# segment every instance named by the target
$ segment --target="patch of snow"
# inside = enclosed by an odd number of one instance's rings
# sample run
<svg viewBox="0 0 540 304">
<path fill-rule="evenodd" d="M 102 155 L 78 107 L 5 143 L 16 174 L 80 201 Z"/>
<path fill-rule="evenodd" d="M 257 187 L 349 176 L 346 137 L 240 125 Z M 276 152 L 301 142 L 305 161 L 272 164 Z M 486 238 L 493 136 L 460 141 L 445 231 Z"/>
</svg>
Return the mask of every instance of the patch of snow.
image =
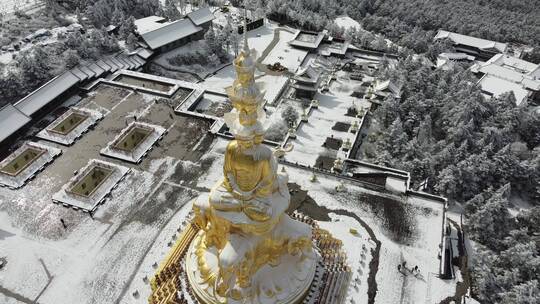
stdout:
<svg viewBox="0 0 540 304">
<path fill-rule="evenodd" d="M 362 28 L 359 22 L 355 20 L 348 16 L 340 16 L 335 18 L 334 23 L 338 24 L 337 25 L 346 29 L 350 28 L 354 28 L 358 30 L 361 30 Z"/>
</svg>

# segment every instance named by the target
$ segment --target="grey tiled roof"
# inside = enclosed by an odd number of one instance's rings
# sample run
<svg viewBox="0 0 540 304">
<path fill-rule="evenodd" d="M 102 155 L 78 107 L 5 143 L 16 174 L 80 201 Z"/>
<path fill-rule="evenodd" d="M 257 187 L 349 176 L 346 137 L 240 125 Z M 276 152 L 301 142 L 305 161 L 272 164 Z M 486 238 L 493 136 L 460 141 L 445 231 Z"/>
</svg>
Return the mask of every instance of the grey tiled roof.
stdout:
<svg viewBox="0 0 540 304">
<path fill-rule="evenodd" d="M 0 142 L 1 142 L 21 128 L 28 123 L 31 119 L 11 104 L 7 104 L 7 105 L 0 109 Z"/>
<path fill-rule="evenodd" d="M 27 116 L 30 116 L 39 110 L 51 101 L 81 81 L 79 78 L 69 71 L 68 71 L 54 78 L 27 96 L 16 103 L 14 106 Z"/>
</svg>

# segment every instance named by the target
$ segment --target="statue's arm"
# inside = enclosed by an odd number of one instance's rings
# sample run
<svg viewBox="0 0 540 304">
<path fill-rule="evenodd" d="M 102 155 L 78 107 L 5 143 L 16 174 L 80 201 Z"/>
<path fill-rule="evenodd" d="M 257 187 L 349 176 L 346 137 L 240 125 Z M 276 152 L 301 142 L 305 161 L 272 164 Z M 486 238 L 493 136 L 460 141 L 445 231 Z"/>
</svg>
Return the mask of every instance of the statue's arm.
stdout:
<svg viewBox="0 0 540 304">
<path fill-rule="evenodd" d="M 255 190 L 256 195 L 260 197 L 264 196 L 268 196 L 272 194 L 274 181 L 275 181 L 275 175 L 276 173 L 271 164 L 271 159 L 267 159 L 269 160 L 265 161 L 262 167 L 262 178 L 261 180 L 256 187 Z"/>
</svg>

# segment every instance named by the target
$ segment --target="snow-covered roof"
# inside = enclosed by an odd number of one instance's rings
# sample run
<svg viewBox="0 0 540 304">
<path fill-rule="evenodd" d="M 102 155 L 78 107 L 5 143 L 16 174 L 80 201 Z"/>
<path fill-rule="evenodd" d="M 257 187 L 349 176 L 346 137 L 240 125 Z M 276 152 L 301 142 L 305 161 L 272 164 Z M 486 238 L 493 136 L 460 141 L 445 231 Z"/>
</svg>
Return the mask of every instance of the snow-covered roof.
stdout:
<svg viewBox="0 0 540 304">
<path fill-rule="evenodd" d="M 188 17 L 194 24 L 198 26 L 211 21 L 215 19 L 214 15 L 211 11 L 209 7 L 205 7 L 192 12 L 187 15 L 187 19 Z"/>
<path fill-rule="evenodd" d="M 527 74 L 532 72 L 536 70 L 539 66 L 539 65 L 515 57 L 502 54 L 496 54 L 490 59 L 485 64 L 494 64 L 514 70 L 523 74 Z"/>
<path fill-rule="evenodd" d="M 532 90 L 540 90 L 540 79 L 536 80 L 530 76 L 516 71 L 516 70 L 497 65 L 498 64 L 486 64 L 481 65 L 471 70 L 474 72 L 479 72 L 510 81 L 517 83 L 520 83 L 524 86 Z"/>
<path fill-rule="evenodd" d="M 104 62 L 111 67 L 111 72 L 115 72 L 116 70 L 120 69 L 119 63 L 113 60 L 112 56 L 111 58 L 104 59 Z"/>
<path fill-rule="evenodd" d="M 164 17 L 156 16 L 151 16 L 139 19 L 138 19 L 134 22 L 137 29 L 137 32 L 141 35 L 147 32 L 152 31 L 158 28 L 163 26 L 163 22 L 166 20 Z"/>
<path fill-rule="evenodd" d="M 317 91 L 317 87 L 313 86 L 311 86 L 299 83 L 293 83 L 291 86 L 296 89 L 300 89 L 300 90 L 316 92 Z"/>
<path fill-rule="evenodd" d="M 455 53 L 443 53 L 439 54 L 439 57 L 450 60 L 467 60 L 472 61 L 476 58 L 475 57 L 467 54 L 458 52 L 453 52 Z"/>
<path fill-rule="evenodd" d="M 346 54 L 346 53 L 349 48 L 350 44 L 351 43 L 347 41 L 343 42 L 337 42 L 333 41 L 329 44 L 322 44 L 320 54 L 324 56 L 330 56 L 333 54 L 342 55 Z"/>
<path fill-rule="evenodd" d="M 303 48 L 315 49 L 319 47 L 320 44 L 326 33 L 326 31 L 316 33 L 301 31 L 299 30 L 296 34 L 294 38 L 290 43 L 290 45 Z M 299 40 L 302 35 L 313 35 L 317 37 L 311 42 L 307 41 Z"/>
<path fill-rule="evenodd" d="M 533 79 L 526 77 L 528 78 L 523 78 L 522 82 L 523 86 L 531 90 L 539 91 L 540 89 L 540 79 Z"/>
<path fill-rule="evenodd" d="M 151 50 L 145 48 L 139 47 L 134 51 L 130 53 L 130 55 L 135 54 L 139 55 L 140 57 L 144 59 L 148 59 L 154 52 Z"/>
<path fill-rule="evenodd" d="M 144 59 L 138 56 L 134 56 L 132 57 L 131 58 L 131 59 L 137 62 L 141 65 L 143 65 L 147 62 Z"/>
<path fill-rule="evenodd" d="M 456 52 L 454 53 L 442 53 L 438 55 L 435 66 L 439 69 L 447 70 L 454 66 L 454 62 L 457 61 L 471 61 L 471 62 L 475 60 L 475 57 L 464 53 Z"/>
<path fill-rule="evenodd" d="M 537 68 L 532 71 L 528 74 L 531 78 L 536 79 L 540 79 L 540 65 L 538 65 Z"/>
<path fill-rule="evenodd" d="M 83 66 L 79 65 L 78 68 L 83 72 L 89 76 L 89 78 L 92 78 L 96 76 L 95 72 L 94 72 L 86 66 Z"/>
<path fill-rule="evenodd" d="M 142 65 L 136 60 L 134 59 L 138 57 L 139 56 L 134 55 L 132 56 L 128 56 L 123 59 L 126 61 L 128 61 L 131 65 L 130 69 L 135 69 L 140 67 Z"/>
<path fill-rule="evenodd" d="M 18 101 L 15 105 L 21 112 L 28 116 L 30 116 L 45 106 L 54 99 L 75 85 L 81 80 L 69 71 L 67 71 L 51 80 L 22 99 Z"/>
<path fill-rule="evenodd" d="M 193 24 L 189 19 L 183 19 L 162 25 L 162 26 L 149 32 L 147 32 L 141 35 L 143 39 L 149 47 L 153 50 L 170 43 L 196 33 L 202 30 L 202 28 Z"/>
<path fill-rule="evenodd" d="M 28 123 L 31 119 L 11 104 L 7 104 L 2 108 L 0 110 L 0 142 L 1 142 L 21 128 Z"/>
<path fill-rule="evenodd" d="M 110 25 L 108 26 L 104 29 L 108 32 L 114 31 L 114 30 L 118 27 L 114 25 Z"/>
<path fill-rule="evenodd" d="M 89 76 L 78 68 L 79 67 L 75 67 L 70 70 L 72 74 L 73 74 L 82 81 L 87 80 Z"/>
<path fill-rule="evenodd" d="M 508 92 L 513 92 L 516 99 L 516 105 L 521 105 L 525 101 L 526 101 L 529 95 L 529 91 L 523 88 L 520 84 L 493 76 L 489 75 L 486 75 L 480 79 L 479 84 L 483 92 L 489 93 L 491 95 L 496 97 Z"/>
<path fill-rule="evenodd" d="M 377 92 L 388 90 L 396 97 L 400 97 L 401 89 L 402 88 L 389 80 L 384 81 L 380 82 L 379 81 L 375 84 L 374 89 Z"/>
<path fill-rule="evenodd" d="M 310 83 L 316 83 L 318 80 L 320 76 L 320 71 L 315 70 L 311 65 L 307 65 L 309 66 L 299 69 L 297 73 L 295 74 L 294 79 L 300 81 Z"/>
<path fill-rule="evenodd" d="M 122 56 L 117 56 L 116 59 L 122 63 L 124 65 L 125 69 L 131 69 L 135 68 L 135 64 L 129 60 L 127 56 L 121 55 Z"/>
<path fill-rule="evenodd" d="M 96 77 L 98 77 L 105 73 L 105 70 L 99 66 L 95 63 L 93 63 L 88 66 L 89 70 L 90 69 L 95 73 Z"/>
<path fill-rule="evenodd" d="M 126 65 L 122 62 L 116 58 L 115 57 L 111 57 L 110 59 L 109 57 L 109 61 L 114 64 L 117 68 L 118 69 L 127 69 Z"/>
<path fill-rule="evenodd" d="M 107 72 L 111 70 L 111 66 L 108 65 L 105 61 L 101 60 L 100 60 L 95 63 L 105 71 Z"/>
<path fill-rule="evenodd" d="M 453 41 L 454 43 L 473 47 L 484 50 L 495 50 L 500 52 L 504 52 L 507 48 L 507 44 L 474 37 L 460 34 L 446 31 L 440 29 L 437 34 L 434 38 L 435 40 L 439 39 L 443 39 L 447 38 Z"/>
</svg>

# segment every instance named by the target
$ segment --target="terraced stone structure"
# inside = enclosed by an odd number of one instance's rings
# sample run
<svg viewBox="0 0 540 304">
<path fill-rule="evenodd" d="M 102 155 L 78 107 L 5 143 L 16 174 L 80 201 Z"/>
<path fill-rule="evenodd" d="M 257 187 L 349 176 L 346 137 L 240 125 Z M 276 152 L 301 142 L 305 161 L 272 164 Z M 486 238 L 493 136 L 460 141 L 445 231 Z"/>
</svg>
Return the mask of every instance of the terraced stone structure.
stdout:
<svg viewBox="0 0 540 304">
<path fill-rule="evenodd" d="M 113 172 L 113 169 L 103 167 L 103 166 L 96 165 L 91 167 L 89 171 L 77 182 L 66 192 L 80 196 L 86 197 L 90 197 L 107 179 Z"/>
<path fill-rule="evenodd" d="M 63 135 L 67 135 L 84 121 L 90 117 L 81 111 L 77 111 L 72 109 L 70 114 L 58 124 L 48 130 L 48 131 L 56 133 Z"/>
<path fill-rule="evenodd" d="M 170 91 L 174 86 L 173 84 L 162 82 L 155 80 L 150 80 L 129 75 L 122 74 L 115 78 L 114 81 L 144 88 L 163 92 L 166 93 Z"/>
<path fill-rule="evenodd" d="M 115 149 L 121 150 L 127 152 L 131 152 L 135 150 L 138 146 L 146 140 L 146 138 L 154 131 L 150 128 L 139 125 L 134 125 L 126 131 L 125 135 L 120 137 L 112 146 Z"/>
<path fill-rule="evenodd" d="M 19 155 L 0 169 L 0 172 L 12 176 L 16 176 L 25 169 L 37 159 L 47 151 L 34 147 L 27 146 L 25 150 Z"/>
</svg>

